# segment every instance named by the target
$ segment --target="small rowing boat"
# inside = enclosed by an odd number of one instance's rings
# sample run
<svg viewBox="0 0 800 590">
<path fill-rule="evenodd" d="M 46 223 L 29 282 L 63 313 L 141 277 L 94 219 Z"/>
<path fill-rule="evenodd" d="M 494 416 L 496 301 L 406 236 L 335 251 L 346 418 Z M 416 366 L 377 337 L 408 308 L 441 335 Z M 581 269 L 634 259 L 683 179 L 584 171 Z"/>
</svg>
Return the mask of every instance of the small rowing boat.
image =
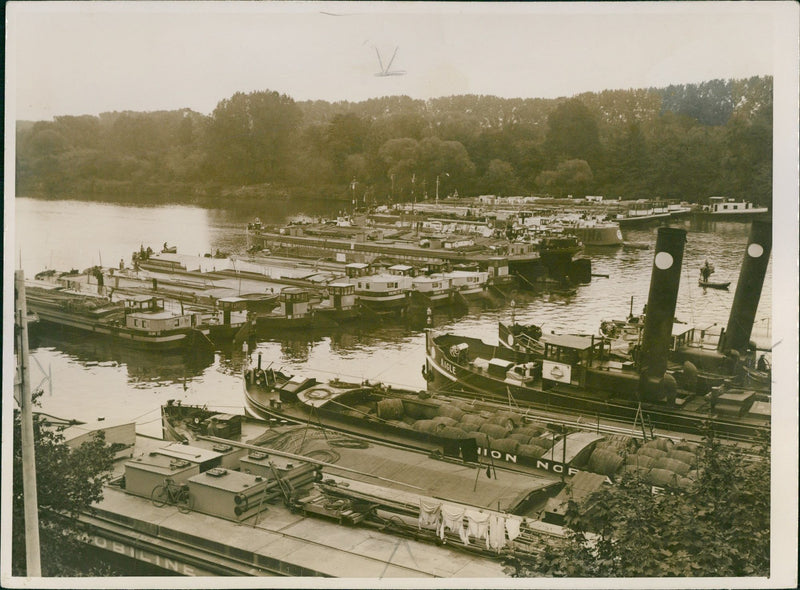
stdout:
<svg viewBox="0 0 800 590">
<path fill-rule="evenodd" d="M 701 279 L 699 281 L 699 286 L 704 288 L 708 288 L 726 290 L 730 287 L 731 281 L 723 282 L 717 282 L 705 281 Z"/>
</svg>

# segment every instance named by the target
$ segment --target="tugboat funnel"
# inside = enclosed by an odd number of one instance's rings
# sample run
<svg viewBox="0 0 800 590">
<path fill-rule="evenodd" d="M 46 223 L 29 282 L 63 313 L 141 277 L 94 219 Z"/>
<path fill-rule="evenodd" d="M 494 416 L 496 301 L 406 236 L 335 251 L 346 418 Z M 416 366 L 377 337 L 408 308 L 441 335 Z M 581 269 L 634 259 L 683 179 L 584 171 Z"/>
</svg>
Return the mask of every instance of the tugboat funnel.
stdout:
<svg viewBox="0 0 800 590">
<path fill-rule="evenodd" d="M 685 230 L 677 228 L 661 227 L 658 231 L 648 299 L 646 311 L 644 330 L 640 356 L 642 376 L 651 381 L 661 380 L 667 369 L 667 360 L 672 334 L 672 326 L 676 306 L 686 234 Z"/>
<path fill-rule="evenodd" d="M 772 226 L 771 221 L 753 221 L 735 294 L 726 331 L 720 343 L 720 349 L 723 353 L 733 349 L 742 355 L 747 351 L 758 306 L 771 251 L 772 241 Z"/>
</svg>

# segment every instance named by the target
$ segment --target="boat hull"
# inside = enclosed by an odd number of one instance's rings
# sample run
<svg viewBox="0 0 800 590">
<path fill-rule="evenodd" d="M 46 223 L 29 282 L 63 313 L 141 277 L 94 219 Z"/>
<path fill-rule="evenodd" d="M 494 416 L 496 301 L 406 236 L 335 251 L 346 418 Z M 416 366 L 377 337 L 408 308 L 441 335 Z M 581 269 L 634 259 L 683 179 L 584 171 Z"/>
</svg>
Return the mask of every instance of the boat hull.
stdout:
<svg viewBox="0 0 800 590">
<path fill-rule="evenodd" d="M 321 407 L 313 409 L 309 406 L 294 401 L 284 394 L 258 385 L 244 378 L 244 390 L 247 413 L 255 418 L 269 422 L 282 421 L 317 424 L 333 430 L 384 443 L 395 444 L 447 456 L 449 447 L 453 440 L 436 434 L 416 430 L 409 425 L 387 422 L 372 415 L 367 419 L 357 411 L 344 412 Z M 493 449 L 491 444 L 477 447 L 479 463 L 493 463 L 539 475 L 547 471 L 572 475 L 584 470 L 581 461 L 593 449 L 593 445 L 604 437 L 598 435 L 583 448 L 569 453 L 570 460 L 565 464 L 558 457 L 550 456 L 545 452 L 536 457 L 515 451 Z M 387 389 L 383 395 L 384 399 L 401 399 L 405 407 L 414 407 L 415 414 L 435 417 L 438 406 L 410 391 Z M 352 393 L 368 396 L 374 393 L 375 389 L 369 386 L 360 387 L 355 384 Z"/>
<path fill-rule="evenodd" d="M 350 322 L 361 318 L 361 314 L 358 308 L 353 307 L 349 309 L 321 308 L 316 308 L 313 310 L 314 320 L 315 324 L 320 323 L 320 324 Z"/>
<path fill-rule="evenodd" d="M 646 225 L 652 223 L 668 221 L 671 216 L 670 213 L 657 213 L 659 214 L 654 214 L 617 218 L 615 221 L 622 227 L 633 227 Z"/>
<path fill-rule="evenodd" d="M 405 292 L 389 295 L 371 295 L 360 292 L 356 292 L 357 301 L 362 305 L 376 312 L 398 312 L 406 308 L 409 305 L 411 290 Z"/>
<path fill-rule="evenodd" d="M 207 339 L 208 331 L 179 329 L 156 332 L 148 332 L 131 330 L 123 326 L 108 325 L 91 321 L 90 319 L 66 313 L 51 310 L 33 305 L 29 307 L 37 313 L 41 322 L 51 325 L 65 327 L 100 336 L 106 336 L 130 346 L 144 349 L 159 350 L 172 350 L 190 347 L 197 343 L 197 337 L 201 332 Z"/>
<path fill-rule="evenodd" d="M 298 329 L 303 329 L 313 327 L 314 321 L 312 314 L 295 317 L 286 317 L 278 316 L 274 317 L 266 316 L 257 316 L 256 321 L 256 329 L 260 332 L 268 332 L 277 330 Z"/>
<path fill-rule="evenodd" d="M 413 303 L 426 307 L 435 308 L 451 305 L 454 301 L 456 291 L 448 290 L 439 292 L 433 291 L 429 291 L 413 290 L 411 293 L 411 299 Z"/>
<path fill-rule="evenodd" d="M 700 280 L 698 283 L 700 287 L 714 289 L 727 290 L 731 283 L 730 281 L 726 282 L 711 282 Z"/>
<path fill-rule="evenodd" d="M 769 210 L 765 208 L 763 209 L 749 209 L 738 211 L 712 212 L 710 211 L 698 211 L 696 214 L 705 220 L 742 221 L 751 221 L 755 219 L 764 219 L 769 217 Z"/>
<path fill-rule="evenodd" d="M 623 242 L 623 236 L 618 224 L 613 226 L 591 227 L 583 227 L 565 228 L 564 232 L 575 236 L 582 242 L 585 247 L 612 247 L 621 245 Z"/>
</svg>

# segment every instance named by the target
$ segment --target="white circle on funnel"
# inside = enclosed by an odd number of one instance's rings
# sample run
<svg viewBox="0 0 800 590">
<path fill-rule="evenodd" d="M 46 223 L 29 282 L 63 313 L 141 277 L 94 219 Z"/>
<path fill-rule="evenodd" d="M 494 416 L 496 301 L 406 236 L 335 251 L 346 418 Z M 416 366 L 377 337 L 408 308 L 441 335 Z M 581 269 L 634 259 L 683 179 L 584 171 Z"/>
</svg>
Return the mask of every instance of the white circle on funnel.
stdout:
<svg viewBox="0 0 800 590">
<path fill-rule="evenodd" d="M 673 263 L 673 259 L 672 255 L 667 252 L 663 251 L 656 254 L 655 259 L 655 266 L 662 270 L 666 270 L 672 267 Z"/>
<path fill-rule="evenodd" d="M 764 251 L 763 247 L 759 244 L 755 243 L 752 243 L 748 246 L 747 251 L 748 255 L 753 258 L 758 258 L 762 255 Z"/>
</svg>

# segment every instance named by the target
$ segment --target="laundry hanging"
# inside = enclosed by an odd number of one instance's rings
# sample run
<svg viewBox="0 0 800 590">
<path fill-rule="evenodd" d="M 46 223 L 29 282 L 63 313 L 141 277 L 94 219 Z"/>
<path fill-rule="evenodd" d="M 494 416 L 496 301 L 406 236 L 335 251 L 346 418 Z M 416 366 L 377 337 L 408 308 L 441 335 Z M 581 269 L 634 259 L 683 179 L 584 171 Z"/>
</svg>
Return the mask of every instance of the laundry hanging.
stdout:
<svg viewBox="0 0 800 590">
<path fill-rule="evenodd" d="M 442 519 L 439 533 L 440 538 L 444 539 L 446 530 L 456 533 L 461 537 L 461 532 L 464 528 L 464 518 L 465 508 L 460 506 L 454 506 L 442 505 L 441 510 Z"/>
<path fill-rule="evenodd" d="M 505 523 L 508 539 L 512 541 L 517 538 L 520 534 L 520 529 L 522 522 L 522 518 L 513 517 L 513 516 L 506 517 Z"/>
<path fill-rule="evenodd" d="M 441 512 L 441 505 L 440 503 L 420 498 L 419 528 L 433 528 L 438 530 Z"/>
<path fill-rule="evenodd" d="M 467 519 L 468 539 L 474 537 L 479 541 L 486 538 L 487 548 L 489 548 L 488 534 L 489 532 L 489 519 L 490 515 L 485 513 L 474 510 L 465 510 L 465 518 Z"/>
<path fill-rule="evenodd" d="M 487 542 L 488 548 L 493 549 L 499 552 L 505 545 L 506 522 L 504 516 L 497 514 L 492 514 L 489 520 L 489 532 Z"/>
</svg>

